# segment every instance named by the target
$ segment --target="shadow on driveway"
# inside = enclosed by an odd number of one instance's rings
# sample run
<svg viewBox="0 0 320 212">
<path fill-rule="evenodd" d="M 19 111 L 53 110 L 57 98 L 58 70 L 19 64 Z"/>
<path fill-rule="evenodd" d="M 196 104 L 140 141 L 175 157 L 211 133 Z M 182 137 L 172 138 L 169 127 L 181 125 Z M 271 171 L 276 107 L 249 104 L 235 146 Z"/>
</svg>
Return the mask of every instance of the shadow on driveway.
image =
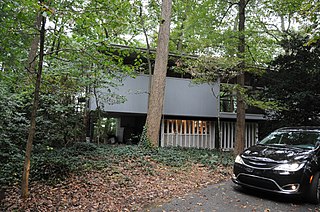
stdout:
<svg viewBox="0 0 320 212">
<path fill-rule="evenodd" d="M 252 190 L 244 189 L 239 186 L 236 186 L 231 180 L 223 183 L 208 186 L 208 187 L 191 194 L 186 195 L 186 196 L 173 199 L 169 202 L 146 209 L 145 211 L 160 212 L 167 211 L 194 211 L 201 212 L 199 211 L 236 212 L 241 211 L 260 212 L 280 212 L 297 211 L 301 212 L 312 211 L 320 211 L 320 205 L 314 205 L 303 202 L 299 197 L 291 197 Z"/>
</svg>

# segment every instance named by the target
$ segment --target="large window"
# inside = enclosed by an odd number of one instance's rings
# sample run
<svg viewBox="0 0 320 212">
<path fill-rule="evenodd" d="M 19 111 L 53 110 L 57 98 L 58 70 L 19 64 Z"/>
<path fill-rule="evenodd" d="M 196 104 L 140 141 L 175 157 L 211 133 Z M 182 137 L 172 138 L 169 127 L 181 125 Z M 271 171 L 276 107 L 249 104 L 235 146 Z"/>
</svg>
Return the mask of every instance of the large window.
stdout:
<svg viewBox="0 0 320 212">
<path fill-rule="evenodd" d="M 190 134 L 197 135 L 195 134 L 201 135 L 210 134 L 209 127 L 210 122 L 209 121 L 197 120 L 177 120 L 168 119 L 164 120 L 164 133 L 171 134 L 183 134 L 187 135 Z"/>
</svg>

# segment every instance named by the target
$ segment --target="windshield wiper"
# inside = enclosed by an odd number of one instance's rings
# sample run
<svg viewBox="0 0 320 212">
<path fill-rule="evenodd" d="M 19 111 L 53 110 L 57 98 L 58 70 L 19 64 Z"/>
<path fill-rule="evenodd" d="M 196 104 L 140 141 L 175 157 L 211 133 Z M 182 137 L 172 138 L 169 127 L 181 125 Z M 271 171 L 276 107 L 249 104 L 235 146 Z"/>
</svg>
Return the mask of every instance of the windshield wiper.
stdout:
<svg viewBox="0 0 320 212">
<path fill-rule="evenodd" d="M 281 144 L 275 143 L 273 144 L 266 144 L 267 146 L 278 147 L 284 148 L 288 148 L 288 145 L 284 144 Z"/>
<path fill-rule="evenodd" d="M 258 145 L 265 146 L 265 144 L 259 143 L 256 144 Z"/>
</svg>

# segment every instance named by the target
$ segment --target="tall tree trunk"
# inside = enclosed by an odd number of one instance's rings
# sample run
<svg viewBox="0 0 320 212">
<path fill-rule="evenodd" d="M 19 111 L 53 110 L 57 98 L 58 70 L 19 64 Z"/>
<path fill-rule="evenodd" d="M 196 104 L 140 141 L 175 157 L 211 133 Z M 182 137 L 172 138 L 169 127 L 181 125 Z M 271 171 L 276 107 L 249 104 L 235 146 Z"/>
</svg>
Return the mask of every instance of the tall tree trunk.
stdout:
<svg viewBox="0 0 320 212">
<path fill-rule="evenodd" d="M 30 169 L 30 164 L 32 145 L 35 133 L 36 127 L 36 116 L 39 102 L 40 94 L 41 79 L 43 66 L 44 50 L 45 28 L 45 26 L 46 18 L 41 15 L 39 12 L 38 19 L 40 15 L 41 20 L 40 39 L 40 48 L 38 65 L 38 69 L 36 77 L 34 96 L 33 104 L 32 109 L 29 132 L 26 148 L 25 158 L 24 165 L 22 180 L 21 192 L 21 196 L 24 198 L 28 198 L 28 185 Z M 33 54 L 33 58 L 37 57 Z M 36 53 L 36 51 L 33 52 Z M 34 59 L 33 62 L 35 62 Z"/>
<path fill-rule="evenodd" d="M 244 35 L 245 27 L 245 14 L 246 0 L 240 0 L 239 3 L 239 35 L 238 56 L 241 61 L 242 61 L 239 66 L 240 70 L 240 72 L 237 78 L 238 89 L 237 90 L 237 111 L 236 132 L 236 138 L 234 152 L 236 155 L 243 151 L 243 150 L 245 146 L 245 103 L 243 97 L 242 90 L 243 92 L 245 78 L 244 73 L 245 64 L 244 60 L 245 46 L 245 33 Z"/>
<path fill-rule="evenodd" d="M 169 37 L 170 31 L 171 11 L 172 7 L 172 0 L 163 0 L 162 4 L 162 8 L 160 24 L 156 56 L 154 74 L 152 81 L 152 84 L 150 94 L 146 124 L 147 128 L 147 136 L 153 146 L 157 146 L 158 144 L 159 135 L 164 98 L 165 88 L 166 75 L 167 71 L 168 55 Z"/>
</svg>

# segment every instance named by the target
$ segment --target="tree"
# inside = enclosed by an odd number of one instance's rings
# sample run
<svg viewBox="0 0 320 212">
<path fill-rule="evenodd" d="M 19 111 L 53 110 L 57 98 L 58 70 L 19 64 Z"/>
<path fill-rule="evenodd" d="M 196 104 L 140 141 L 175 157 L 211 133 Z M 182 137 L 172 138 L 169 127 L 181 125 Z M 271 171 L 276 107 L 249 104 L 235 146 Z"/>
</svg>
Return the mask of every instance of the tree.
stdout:
<svg viewBox="0 0 320 212">
<path fill-rule="evenodd" d="M 216 55 L 218 51 L 220 53 L 220 57 L 233 58 L 233 55 L 237 54 L 240 62 L 237 67 L 234 67 L 234 72 L 237 72 L 237 82 L 238 86 L 236 86 L 237 96 L 237 112 L 236 135 L 235 153 L 241 152 L 244 148 L 245 136 L 245 119 L 244 80 L 244 74 L 246 70 L 246 62 L 249 58 L 246 54 L 246 45 L 245 38 L 246 34 L 245 29 L 245 9 L 250 1 L 242 0 L 238 2 L 230 2 L 230 4 L 220 1 L 216 1 L 217 7 L 221 10 L 223 7 L 227 13 L 219 11 L 217 15 L 210 22 L 216 24 L 217 28 L 221 26 L 221 30 L 215 30 L 214 34 L 211 29 L 206 29 L 209 31 L 205 31 L 203 26 L 206 26 L 206 22 L 201 23 L 201 31 L 205 33 L 199 36 L 208 37 L 212 39 L 210 44 L 207 40 L 204 47 L 200 49 L 197 46 L 198 51 L 205 52 L 209 56 Z M 224 22 L 228 12 L 231 11 L 234 5 L 238 5 L 237 19 L 233 20 L 238 26 L 232 26 L 230 23 Z M 220 72 L 224 70 L 223 66 L 215 66 L 214 68 L 210 68 L 206 71 Z M 207 2 L 205 1 L 208 10 L 214 10 L 213 3 Z M 226 42 L 224 43 L 229 43 L 222 47 L 215 43 L 216 40 Z M 203 75 L 199 77 L 208 82 L 214 79 L 212 78 L 208 79 Z M 188 33 L 179 33 L 179 42 L 183 42 L 181 36 Z M 189 19 L 188 14 L 184 14 L 183 22 Z M 224 23 L 231 27 L 228 29 L 222 29 L 223 28 L 227 28 L 220 23 Z M 223 74 L 214 74 L 213 72 L 212 76 L 217 75 L 228 75 L 227 73 Z M 218 36 L 219 38 L 214 38 L 210 33 Z M 222 33 L 227 38 L 221 38 Z M 230 63 L 229 67 L 235 64 Z M 237 36 L 238 41 L 235 40 Z"/>
<path fill-rule="evenodd" d="M 239 64 L 239 59 L 235 57 L 228 57 L 230 58 L 223 57 L 219 57 L 201 56 L 196 59 L 187 59 L 184 61 L 179 61 L 179 66 L 186 66 L 182 68 L 191 75 L 193 79 L 193 83 L 200 84 L 204 84 L 204 83 L 208 84 L 211 88 L 212 93 L 214 98 L 219 100 L 221 95 L 221 86 L 220 81 L 227 81 L 237 76 L 235 69 Z M 220 103 L 221 102 L 217 101 L 216 109 L 218 114 L 217 121 L 217 125 L 218 141 L 220 145 L 221 140 L 221 136 L 222 130 L 221 132 L 220 111 Z M 218 91 L 214 90 L 214 86 L 216 83 L 220 83 L 220 88 Z"/>
<path fill-rule="evenodd" d="M 18 1 L 5 0 L 0 3 L 1 14 L 0 47 L 1 52 L 0 57 L 1 80 L 5 80 L 10 85 L 9 92 L 22 93 L 18 103 L 23 102 L 21 108 L 16 107 L 14 113 L 18 113 L 26 119 L 31 117 L 29 134 L 27 143 L 26 154 L 22 186 L 22 196 L 26 197 L 28 193 L 28 183 L 32 144 L 34 140 L 43 145 L 46 144 L 51 146 L 57 143 L 64 145 L 73 141 L 79 141 L 79 134 L 85 132 L 81 127 L 81 120 L 82 110 L 78 100 L 83 97 L 88 98 L 89 94 L 84 92 L 91 86 L 96 88 L 105 87 L 113 87 L 117 85 L 113 79 L 120 79 L 123 75 L 132 74 L 133 67 L 123 65 L 123 54 L 110 54 L 106 50 L 112 42 L 117 43 L 130 43 L 122 37 L 135 31 L 135 11 L 129 1 L 120 2 L 116 1 L 109 2 L 89 1 L 65 2 L 41 1 L 39 6 L 36 2 L 29 0 L 22 4 Z M 51 24 L 47 26 L 46 37 L 44 42 L 45 19 L 50 19 Z M 9 136 L 7 140 L 14 144 L 18 143 L 12 134 L 8 132 Z M 106 99 L 114 100 L 114 94 L 110 93 Z M 36 23 L 35 29 L 31 28 L 32 22 Z M 30 110 L 30 102 L 34 103 Z M 20 80 L 24 83 L 14 83 Z M 37 118 L 37 130 L 35 121 Z M 19 137 L 25 137 L 22 133 Z M 30 99 L 33 94 L 33 101 Z M 42 8 L 39 13 L 38 8 Z M 15 124 L 14 120 L 10 124 Z M 38 124 L 39 120 L 43 124 Z"/>
<path fill-rule="evenodd" d="M 239 10 L 238 17 L 239 15 L 239 28 L 238 26 L 239 33 L 238 56 L 240 60 L 239 68 L 240 70 L 237 77 L 237 83 L 239 87 L 238 86 L 237 93 L 237 110 L 236 133 L 236 137 L 235 141 L 234 154 L 238 155 L 242 152 L 245 146 L 245 103 L 243 93 L 242 93 L 244 88 L 245 82 L 245 78 L 244 74 L 245 64 L 244 56 L 245 52 L 245 33 L 244 35 L 245 29 L 245 9 L 247 4 L 249 0 L 240 0 L 238 4 Z"/>
<path fill-rule="evenodd" d="M 279 56 L 270 64 L 270 70 L 263 75 L 262 82 L 266 87 L 263 97 L 267 99 L 272 99 L 278 102 L 282 106 L 282 110 L 272 111 L 269 114 L 270 118 L 276 123 L 276 127 L 289 126 L 314 125 L 319 126 L 320 122 L 320 89 L 318 85 L 320 78 L 320 64 L 319 60 L 320 52 L 320 42 L 318 41 L 310 45 L 305 44 L 311 39 L 308 37 L 302 37 L 297 34 L 294 38 L 283 40 L 282 46 L 289 54 Z"/>
<path fill-rule="evenodd" d="M 310 43 L 317 42 L 320 38 L 320 12 L 320 2 L 316 0 L 304 0 L 300 11 L 301 16 L 305 19 L 303 24 L 305 27 L 305 29 L 309 36 L 310 37 L 308 43 Z"/>
<path fill-rule="evenodd" d="M 40 91 L 42 72 L 43 68 L 44 52 L 45 32 L 45 28 L 46 18 L 43 14 L 46 9 L 44 6 L 44 1 L 40 1 L 41 8 L 38 14 L 36 23 L 36 27 L 41 27 L 39 29 L 40 33 L 39 38 L 40 36 L 39 43 L 40 44 L 39 55 L 38 68 L 36 74 L 34 97 L 31 116 L 29 133 L 27 143 L 23 173 L 21 190 L 21 194 L 23 198 L 27 198 L 28 194 L 28 185 L 30 169 L 30 162 L 32 146 L 33 140 L 35 135 L 36 127 L 36 117 L 39 103 Z M 33 65 L 36 61 L 37 54 L 36 56 L 37 50 L 36 52 L 38 42 L 37 35 L 35 35 L 35 38 L 31 48 L 28 61 L 29 61 L 29 72 L 34 73 L 35 65 Z M 41 20 L 40 25 L 38 24 L 38 20 Z"/>
<path fill-rule="evenodd" d="M 245 83 L 244 74 L 248 72 L 252 75 L 260 75 L 267 66 L 268 62 L 272 60 L 274 56 L 281 53 L 280 40 L 285 37 L 290 37 L 295 30 L 302 27 L 296 24 L 300 17 L 299 12 L 304 0 L 287 1 L 289 0 L 273 1 L 266 0 L 262 1 L 248 0 L 250 1 L 202 1 L 206 9 L 200 8 L 191 0 L 187 3 L 193 3 L 192 10 L 188 10 L 183 3 L 178 1 L 182 10 L 180 14 L 178 9 L 174 10 L 177 17 L 172 18 L 177 21 L 176 26 L 180 26 L 173 29 L 172 38 L 183 44 L 183 49 L 178 51 L 185 51 L 205 54 L 209 57 L 215 58 L 217 56 L 227 58 L 233 58 L 236 54 L 241 63 L 234 70 L 238 75 L 236 80 L 238 85 L 233 87 L 237 93 L 237 125 L 235 153 L 243 151 L 244 146 L 245 136 L 245 111 L 246 105 L 251 105 L 258 106 L 264 109 L 277 106 L 272 101 L 262 102 L 254 99 L 245 87 Z M 208 80 L 200 70 L 197 77 Z M 212 71 L 224 70 L 216 66 Z M 187 43 L 192 40 L 191 45 Z"/>
<path fill-rule="evenodd" d="M 16 0 L 4 0 L 0 2 L 0 57 L 0 70 L 3 71 L 14 70 L 16 71 L 20 68 L 24 67 L 27 63 L 25 55 L 27 53 L 26 49 L 30 48 L 30 43 L 33 38 L 34 33 L 39 33 L 32 28 L 34 27 L 30 27 L 36 19 L 37 12 L 35 9 L 37 6 L 37 1 L 26 0 L 23 4 Z"/>
<path fill-rule="evenodd" d="M 164 96 L 165 88 L 165 82 L 167 70 L 168 57 L 169 49 L 168 51 L 170 28 L 172 2 L 172 0 L 163 0 L 161 9 L 162 9 L 161 15 L 159 32 L 158 39 L 158 43 L 157 47 L 154 74 L 152 81 L 149 102 L 146 124 L 147 132 L 147 136 L 153 146 L 157 146 L 158 145 L 160 126 L 163 107 Z"/>
</svg>

